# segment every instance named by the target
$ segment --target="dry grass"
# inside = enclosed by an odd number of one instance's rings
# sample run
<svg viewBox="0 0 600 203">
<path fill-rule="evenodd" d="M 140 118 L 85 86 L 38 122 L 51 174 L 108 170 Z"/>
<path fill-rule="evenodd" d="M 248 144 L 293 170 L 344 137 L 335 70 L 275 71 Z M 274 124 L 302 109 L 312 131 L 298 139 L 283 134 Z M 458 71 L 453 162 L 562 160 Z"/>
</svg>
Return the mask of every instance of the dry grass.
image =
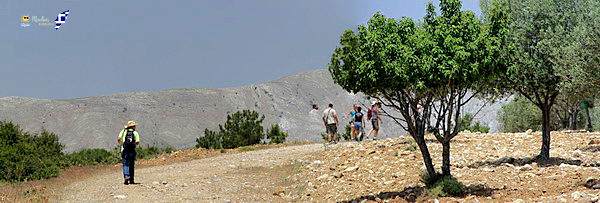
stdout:
<svg viewBox="0 0 600 203">
<path fill-rule="evenodd" d="M 64 186 L 91 178 L 93 178 L 98 175 L 109 173 L 121 173 L 121 164 L 114 165 L 78 166 L 62 169 L 58 177 L 49 179 L 14 183 L 0 183 L 0 202 L 51 202 L 59 196 Z M 178 150 L 168 154 L 159 155 L 149 160 L 142 160 L 136 161 L 136 168 L 145 168 L 170 164 L 184 162 L 216 156 L 225 153 L 239 153 L 244 152 L 243 146 L 242 148 L 220 150 L 212 149 L 196 149 Z M 249 146 L 255 150 L 259 150 L 299 145 L 310 144 L 307 142 L 291 142 L 280 144 L 261 144 Z"/>
</svg>

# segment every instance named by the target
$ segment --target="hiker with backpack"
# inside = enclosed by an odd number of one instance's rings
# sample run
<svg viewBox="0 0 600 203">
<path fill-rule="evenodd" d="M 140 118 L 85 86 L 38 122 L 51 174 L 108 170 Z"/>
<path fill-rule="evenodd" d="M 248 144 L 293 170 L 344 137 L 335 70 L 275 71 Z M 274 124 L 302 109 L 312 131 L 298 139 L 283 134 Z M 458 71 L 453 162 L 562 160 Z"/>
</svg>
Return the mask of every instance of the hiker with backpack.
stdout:
<svg viewBox="0 0 600 203">
<path fill-rule="evenodd" d="M 354 127 L 353 120 L 354 116 L 357 111 L 357 104 L 354 104 L 353 106 L 353 110 L 349 112 L 348 113 L 348 118 L 349 124 L 351 127 L 351 139 L 355 139 L 355 131 L 356 131 Z"/>
<path fill-rule="evenodd" d="M 134 170 L 136 154 L 136 149 L 135 151 L 136 146 L 140 144 L 139 134 L 136 130 L 136 125 L 137 125 L 135 121 L 129 121 L 122 131 L 120 132 L 117 140 L 121 150 L 121 156 L 123 165 L 124 183 L 126 185 L 131 184 L 135 184 L 134 177 Z"/>
<path fill-rule="evenodd" d="M 378 135 L 378 132 L 380 128 L 379 126 L 379 122 L 383 123 L 383 121 L 381 119 L 380 113 L 381 103 L 380 103 L 376 101 L 372 101 L 372 105 L 370 110 L 369 108 L 367 115 L 369 121 L 370 119 L 372 124 L 372 129 L 368 132 L 366 137 L 368 138 L 371 133 L 374 132 L 374 135 L 373 140 L 376 140 Z"/>
<path fill-rule="evenodd" d="M 329 104 L 327 109 L 323 112 L 323 116 L 322 119 L 325 125 L 327 134 L 329 135 L 329 140 L 328 140 L 330 144 L 334 144 L 337 143 L 336 135 L 337 131 L 337 126 L 339 125 L 339 121 L 335 111 L 333 108 L 333 104 Z"/>
<path fill-rule="evenodd" d="M 365 121 L 364 114 L 360 111 L 363 109 L 359 106 L 360 107 L 357 107 L 356 111 L 352 120 L 354 125 L 353 125 L 356 132 L 356 133 L 355 133 L 357 139 L 354 140 L 356 140 L 363 136 L 364 126 Z M 356 135 L 357 132 L 359 134 L 357 135 Z"/>
</svg>

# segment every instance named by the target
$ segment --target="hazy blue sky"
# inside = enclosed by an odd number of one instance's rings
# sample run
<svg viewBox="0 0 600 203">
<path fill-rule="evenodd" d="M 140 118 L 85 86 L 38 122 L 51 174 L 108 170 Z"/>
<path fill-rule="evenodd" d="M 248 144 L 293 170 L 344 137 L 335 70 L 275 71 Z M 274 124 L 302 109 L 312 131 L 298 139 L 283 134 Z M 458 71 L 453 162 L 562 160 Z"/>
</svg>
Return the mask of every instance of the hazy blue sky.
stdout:
<svg viewBox="0 0 600 203">
<path fill-rule="evenodd" d="M 406 16 L 421 20 L 425 12 L 426 1 L 416 0 L 196 0 L 183 1 L 173 0 L 105 0 L 101 1 L 79 0 L 36 1 L 32 0 L 1 0 L 0 5 L 0 16 L 4 23 L 0 32 L 0 97 L 13 96 L 59 99 L 138 91 L 155 91 L 174 88 L 191 87 L 233 87 L 268 81 L 299 72 L 325 68 L 343 30 L 354 29 L 360 24 L 364 24 L 376 11 L 382 11 L 388 18 Z M 43 17 L 53 22 L 57 15 L 66 10 L 71 10 L 66 22 L 56 31 L 53 26 L 42 26 L 32 21 L 29 27 L 21 27 L 20 19 L 24 15 Z M 479 0 L 465 0 L 462 9 L 474 11 L 479 15 Z"/>
</svg>

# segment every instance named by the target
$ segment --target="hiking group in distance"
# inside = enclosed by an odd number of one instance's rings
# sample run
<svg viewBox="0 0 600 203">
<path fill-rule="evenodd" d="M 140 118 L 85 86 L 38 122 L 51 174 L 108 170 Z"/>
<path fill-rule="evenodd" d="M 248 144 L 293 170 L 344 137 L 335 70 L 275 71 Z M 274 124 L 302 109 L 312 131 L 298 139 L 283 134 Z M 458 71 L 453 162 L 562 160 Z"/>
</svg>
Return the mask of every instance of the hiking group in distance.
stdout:
<svg viewBox="0 0 600 203">
<path fill-rule="evenodd" d="M 371 107 L 367 111 L 367 117 L 366 119 L 361 107 L 356 104 L 353 104 L 353 109 L 347 115 L 348 122 L 350 126 L 351 130 L 350 135 L 350 139 L 358 141 L 363 136 L 365 127 L 367 122 L 370 120 L 372 127 L 364 138 L 367 139 L 374 132 L 373 140 L 376 140 L 378 136 L 380 128 L 380 122 L 383 123 L 380 112 L 381 107 L 381 103 L 377 101 L 371 101 Z M 322 117 L 321 118 L 325 126 L 326 132 L 328 136 L 328 143 L 333 144 L 337 143 L 337 128 L 340 122 L 335 110 L 330 102 L 327 109 L 323 111 Z M 318 110 L 318 105 L 313 104 L 313 109 L 310 111 L 317 112 Z"/>
</svg>

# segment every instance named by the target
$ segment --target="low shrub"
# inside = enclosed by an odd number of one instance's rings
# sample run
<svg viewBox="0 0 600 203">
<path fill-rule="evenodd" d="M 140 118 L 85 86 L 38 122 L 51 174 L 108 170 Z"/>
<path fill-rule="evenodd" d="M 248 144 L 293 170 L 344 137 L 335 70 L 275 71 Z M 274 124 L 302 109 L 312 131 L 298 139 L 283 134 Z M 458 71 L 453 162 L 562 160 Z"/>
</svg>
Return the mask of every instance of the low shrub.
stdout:
<svg viewBox="0 0 600 203">
<path fill-rule="evenodd" d="M 158 155 L 163 154 L 167 154 L 173 152 L 171 151 L 175 151 L 173 149 L 169 147 L 165 148 L 160 148 L 153 146 L 151 146 L 147 145 L 146 148 L 145 148 L 141 146 L 136 147 L 136 151 L 137 155 L 136 154 L 136 159 L 150 159 Z"/>
<path fill-rule="evenodd" d="M 325 134 L 326 133 L 322 133 L 320 134 L 322 138 L 324 141 L 328 141 L 329 139 L 329 135 Z"/>
<path fill-rule="evenodd" d="M 453 177 L 451 176 L 443 176 L 442 178 L 437 181 L 433 188 L 434 192 L 436 190 L 441 191 L 441 193 L 438 193 L 439 197 L 446 197 L 453 196 L 451 197 L 461 196 L 465 189 L 465 185 L 460 182 Z"/>
<path fill-rule="evenodd" d="M 345 133 L 341 135 L 346 141 L 351 140 L 351 127 L 350 125 L 346 125 L 345 128 Z"/>
<path fill-rule="evenodd" d="M 269 144 L 278 143 L 283 143 L 285 142 L 288 135 L 286 132 L 281 131 L 279 125 L 272 125 L 270 129 L 267 131 L 266 135 L 267 139 L 271 139 L 270 140 Z"/>
<path fill-rule="evenodd" d="M 120 160 L 115 156 L 114 152 L 109 151 L 104 149 L 85 149 L 78 152 L 65 155 L 65 160 L 67 163 L 63 166 L 82 166 L 89 165 L 110 164 L 117 164 Z"/>
<path fill-rule="evenodd" d="M 407 146 L 406 150 L 411 151 L 413 151 L 417 149 L 417 145 L 415 140 L 413 138 L 409 138 L 407 141 L 408 142 L 408 146 Z"/>
<path fill-rule="evenodd" d="M 432 177 L 425 172 L 421 176 L 421 181 L 424 182 L 429 189 L 429 196 L 434 198 L 441 197 L 450 197 L 461 196 L 465 190 L 465 185 L 460 182 L 451 176 L 444 176 L 441 174 L 437 173 Z"/>
<path fill-rule="evenodd" d="M 254 147 L 247 146 L 239 148 L 239 151 L 242 152 L 250 151 L 254 151 L 255 149 Z"/>
<path fill-rule="evenodd" d="M 63 146 L 58 140 L 58 135 L 44 131 L 40 135 L 31 134 L 27 132 L 23 132 L 18 125 L 15 125 L 10 122 L 0 122 L 0 181 L 18 181 L 43 179 L 57 176 L 59 171 L 62 166 L 62 159 L 64 155 L 62 152 Z"/>
<path fill-rule="evenodd" d="M 345 128 L 345 133 L 340 136 L 344 138 L 344 140 L 348 141 L 352 140 L 351 136 L 351 132 L 352 130 L 351 125 L 346 125 Z M 362 141 L 366 135 L 364 130 L 363 129 L 362 134 L 359 138 L 358 133 L 355 134 L 355 141 Z M 338 139 L 339 141 L 340 137 L 338 134 Z"/>
<path fill-rule="evenodd" d="M 490 129 L 490 127 L 486 125 L 481 124 L 481 122 L 480 121 L 476 121 L 473 123 L 474 116 L 472 114 L 466 113 L 461 119 L 460 117 L 458 122 L 461 124 L 460 132 L 461 131 L 467 130 L 473 132 L 477 132 L 488 133 Z"/>
<path fill-rule="evenodd" d="M 430 176 L 426 171 L 421 174 L 421 182 L 423 182 L 428 188 L 432 188 L 435 184 L 442 176 L 441 174 L 437 173 L 436 172 L 434 176 Z"/>
</svg>

